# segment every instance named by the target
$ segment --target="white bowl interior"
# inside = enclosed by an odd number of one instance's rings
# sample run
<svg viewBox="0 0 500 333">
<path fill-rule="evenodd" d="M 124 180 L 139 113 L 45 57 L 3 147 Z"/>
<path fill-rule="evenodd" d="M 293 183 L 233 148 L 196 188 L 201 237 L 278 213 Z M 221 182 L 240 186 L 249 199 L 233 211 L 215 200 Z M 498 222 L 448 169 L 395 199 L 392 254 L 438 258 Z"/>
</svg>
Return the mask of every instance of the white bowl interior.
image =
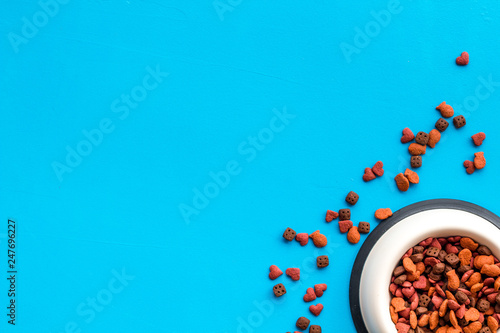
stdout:
<svg viewBox="0 0 500 333">
<path fill-rule="evenodd" d="M 361 314 L 368 332 L 372 333 L 389 332 L 397 332 L 390 318 L 389 309 L 390 302 L 389 285 L 393 270 L 402 256 L 407 250 L 426 238 L 431 237 L 465 236 L 470 237 L 479 243 L 488 246 L 497 258 L 500 251 L 500 229 L 487 220 L 479 216 L 465 211 L 452 209 L 431 209 L 408 216 L 387 230 L 374 245 L 366 259 L 360 279 L 360 289 L 359 294 Z"/>
</svg>

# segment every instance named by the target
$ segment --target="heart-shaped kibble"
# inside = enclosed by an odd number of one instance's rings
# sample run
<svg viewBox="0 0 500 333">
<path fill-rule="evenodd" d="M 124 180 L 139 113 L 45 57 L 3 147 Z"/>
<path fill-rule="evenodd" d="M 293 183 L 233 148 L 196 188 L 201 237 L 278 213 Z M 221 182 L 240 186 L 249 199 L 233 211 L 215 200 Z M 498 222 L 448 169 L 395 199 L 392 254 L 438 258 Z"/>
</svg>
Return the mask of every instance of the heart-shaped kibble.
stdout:
<svg viewBox="0 0 500 333">
<path fill-rule="evenodd" d="M 315 305 L 311 305 L 309 308 L 310 312 L 316 316 L 318 316 L 321 312 L 323 309 L 323 305 L 319 303 L 320 304 Z"/>
<path fill-rule="evenodd" d="M 327 285 L 325 284 L 317 284 L 314 286 L 314 290 L 317 297 L 321 297 L 323 294 L 326 289 L 327 291 Z"/>
<path fill-rule="evenodd" d="M 270 270 L 269 277 L 272 280 L 274 280 L 283 274 L 283 272 L 275 265 L 271 265 L 269 269 Z"/>
<path fill-rule="evenodd" d="M 462 52 L 461 56 L 457 57 L 456 60 L 456 64 L 460 66 L 464 66 L 468 64 L 469 62 L 469 54 L 466 52 Z"/>
<path fill-rule="evenodd" d="M 376 178 L 375 174 L 374 173 L 371 168 L 365 168 L 363 177 L 361 178 L 366 182 L 370 181 Z"/>
<path fill-rule="evenodd" d="M 408 299 L 412 297 L 415 292 L 415 291 L 414 287 L 411 287 L 407 288 L 403 288 L 402 291 L 403 295 L 407 297 Z"/>
<path fill-rule="evenodd" d="M 340 231 L 341 233 L 345 233 L 348 232 L 351 227 L 353 227 L 353 222 L 349 220 L 344 220 L 346 221 L 340 221 L 338 222 Z"/>
<path fill-rule="evenodd" d="M 340 215 L 336 212 L 331 210 L 327 210 L 327 212 L 325 218 L 326 222 L 330 222 L 338 217 Z"/>
<path fill-rule="evenodd" d="M 403 136 L 402 135 L 401 142 L 403 143 L 407 143 L 413 140 L 415 137 L 412 131 L 408 128 L 404 128 L 402 132 Z"/>
<path fill-rule="evenodd" d="M 308 242 L 309 238 L 309 235 L 306 233 L 298 233 L 295 239 L 299 242 L 301 246 L 305 246 Z"/>
<path fill-rule="evenodd" d="M 308 288 L 305 295 L 303 296 L 303 300 L 306 302 L 310 302 L 316 299 L 316 297 L 317 297 L 313 288 Z"/>
<path fill-rule="evenodd" d="M 473 135 L 472 138 L 473 141 L 476 146 L 480 146 L 483 142 L 486 136 L 484 132 L 480 132 L 478 133 Z"/>
<path fill-rule="evenodd" d="M 291 280 L 298 281 L 300 278 L 300 269 L 298 268 L 289 268 L 287 269 L 286 269 L 285 273 L 293 279 Z"/>
<path fill-rule="evenodd" d="M 416 289 L 425 289 L 427 285 L 427 280 L 425 276 L 420 276 L 418 280 L 413 282 L 413 287 Z"/>
<path fill-rule="evenodd" d="M 384 174 L 383 163 L 384 162 L 378 161 L 377 161 L 375 165 L 372 168 L 372 170 L 375 175 L 380 177 L 381 176 Z"/>
</svg>

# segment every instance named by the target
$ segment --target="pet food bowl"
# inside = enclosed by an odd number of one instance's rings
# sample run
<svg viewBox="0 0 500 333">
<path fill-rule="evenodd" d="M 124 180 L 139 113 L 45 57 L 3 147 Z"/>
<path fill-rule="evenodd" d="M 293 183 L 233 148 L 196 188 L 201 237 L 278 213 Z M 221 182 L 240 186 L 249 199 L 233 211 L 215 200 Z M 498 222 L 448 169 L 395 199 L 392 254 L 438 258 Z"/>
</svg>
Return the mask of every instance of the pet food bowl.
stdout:
<svg viewBox="0 0 500 333">
<path fill-rule="evenodd" d="M 396 332 L 395 326 L 391 320 L 389 310 L 390 300 L 389 285 L 393 270 L 401 257 L 407 250 L 428 237 L 466 236 L 490 248 L 494 255 L 498 257 L 500 253 L 500 218 L 491 212 L 477 205 L 463 201 L 447 199 L 436 199 L 416 203 L 403 208 L 394 213 L 393 216 L 382 222 L 371 232 L 360 249 L 352 269 L 349 289 L 351 314 L 358 333 L 386 333 Z"/>
</svg>

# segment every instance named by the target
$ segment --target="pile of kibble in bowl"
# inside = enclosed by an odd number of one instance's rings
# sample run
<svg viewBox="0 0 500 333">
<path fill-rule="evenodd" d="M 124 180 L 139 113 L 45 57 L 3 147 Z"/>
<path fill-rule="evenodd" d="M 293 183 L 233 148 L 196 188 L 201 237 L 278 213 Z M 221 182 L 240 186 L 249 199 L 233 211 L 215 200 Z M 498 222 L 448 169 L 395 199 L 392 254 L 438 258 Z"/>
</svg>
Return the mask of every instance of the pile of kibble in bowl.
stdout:
<svg viewBox="0 0 500 333">
<path fill-rule="evenodd" d="M 391 296 L 389 311 L 398 333 L 426 333 L 430 332 L 441 333 L 496 333 L 500 323 L 500 263 L 487 246 L 479 244 L 469 237 L 454 236 L 438 238 L 428 238 L 408 250 L 401 259 L 393 272 L 389 289 Z"/>
</svg>

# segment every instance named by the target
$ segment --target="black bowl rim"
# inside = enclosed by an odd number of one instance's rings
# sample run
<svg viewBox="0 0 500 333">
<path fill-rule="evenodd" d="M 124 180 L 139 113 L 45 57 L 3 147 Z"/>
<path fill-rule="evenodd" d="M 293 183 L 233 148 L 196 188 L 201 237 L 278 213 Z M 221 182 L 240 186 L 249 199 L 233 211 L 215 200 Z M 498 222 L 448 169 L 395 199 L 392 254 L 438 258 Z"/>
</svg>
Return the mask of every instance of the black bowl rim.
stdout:
<svg viewBox="0 0 500 333">
<path fill-rule="evenodd" d="M 368 333 L 363 319 L 361 313 L 359 295 L 360 278 L 366 259 L 377 240 L 388 230 L 397 223 L 409 216 L 423 211 L 435 209 L 453 209 L 465 211 L 479 216 L 487 220 L 500 229 L 500 217 L 485 208 L 469 202 L 453 199 L 432 199 L 415 203 L 404 207 L 394 213 L 391 217 L 382 222 L 375 228 L 371 232 L 365 240 L 356 257 L 351 273 L 349 291 L 349 295 L 351 314 L 354 325 L 358 333 Z"/>
</svg>

